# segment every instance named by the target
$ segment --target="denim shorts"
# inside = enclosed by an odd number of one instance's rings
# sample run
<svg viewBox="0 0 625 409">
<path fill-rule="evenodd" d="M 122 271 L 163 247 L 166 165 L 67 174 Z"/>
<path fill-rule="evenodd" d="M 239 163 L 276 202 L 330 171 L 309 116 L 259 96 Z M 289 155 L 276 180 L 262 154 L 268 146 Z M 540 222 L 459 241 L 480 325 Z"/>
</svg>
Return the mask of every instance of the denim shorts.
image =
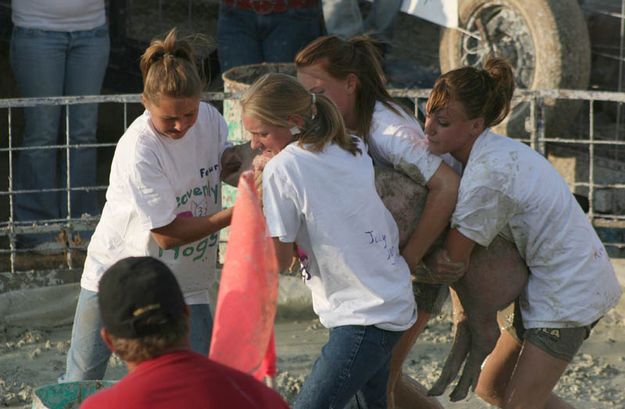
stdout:
<svg viewBox="0 0 625 409">
<path fill-rule="evenodd" d="M 534 328 L 526 329 L 523 324 L 518 301 L 515 302 L 514 311 L 512 322 L 507 324 L 504 328 L 520 343 L 527 341 L 554 357 L 570 363 L 578 351 L 583 343 L 589 336 L 593 327 L 597 324 L 599 319 L 591 324 L 579 327 L 561 328 Z"/>
</svg>

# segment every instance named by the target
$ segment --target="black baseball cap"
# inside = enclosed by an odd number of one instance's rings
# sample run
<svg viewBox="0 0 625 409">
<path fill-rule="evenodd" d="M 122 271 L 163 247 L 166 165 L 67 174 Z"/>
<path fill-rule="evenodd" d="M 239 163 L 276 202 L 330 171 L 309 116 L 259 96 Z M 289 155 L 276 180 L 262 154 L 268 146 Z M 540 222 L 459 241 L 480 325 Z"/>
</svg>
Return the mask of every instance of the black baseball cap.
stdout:
<svg viewBox="0 0 625 409">
<path fill-rule="evenodd" d="M 152 257 L 129 257 L 121 260 L 112 265 L 104 274 L 99 283 L 98 301 L 103 325 L 109 333 L 120 338 L 133 339 L 156 334 L 170 323 L 184 319 L 185 301 L 176 278 L 168 267 L 162 262 Z"/>
</svg>

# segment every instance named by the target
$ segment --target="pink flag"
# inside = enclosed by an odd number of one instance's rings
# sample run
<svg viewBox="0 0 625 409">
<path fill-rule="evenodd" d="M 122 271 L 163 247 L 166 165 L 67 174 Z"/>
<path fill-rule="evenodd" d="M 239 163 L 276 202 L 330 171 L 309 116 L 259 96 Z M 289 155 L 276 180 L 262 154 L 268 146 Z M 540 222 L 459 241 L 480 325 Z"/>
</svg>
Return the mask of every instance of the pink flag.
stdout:
<svg viewBox="0 0 625 409">
<path fill-rule="evenodd" d="M 275 352 L 273 348 L 273 327 L 276 310 L 278 287 L 278 267 L 272 240 L 267 233 L 264 217 L 258 201 L 258 195 L 255 188 L 253 173 L 249 171 L 241 174 L 233 214 L 219 289 L 209 357 L 223 364 L 253 375 L 261 381 L 267 374 L 267 369 L 275 368 Z"/>
<path fill-rule="evenodd" d="M 276 360 L 275 341 L 275 337 L 272 333 L 266 354 L 263 361 L 261 368 L 261 376 L 265 376 L 270 378 L 274 378 L 277 374 Z"/>
</svg>

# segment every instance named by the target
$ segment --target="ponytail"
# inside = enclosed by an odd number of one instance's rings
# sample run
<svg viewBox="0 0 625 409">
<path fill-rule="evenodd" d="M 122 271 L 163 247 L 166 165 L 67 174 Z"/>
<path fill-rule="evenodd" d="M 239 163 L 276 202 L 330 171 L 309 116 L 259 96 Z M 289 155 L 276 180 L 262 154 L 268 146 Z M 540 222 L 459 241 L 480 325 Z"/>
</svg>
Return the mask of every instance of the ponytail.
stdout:
<svg viewBox="0 0 625 409">
<path fill-rule="evenodd" d="M 484 107 L 483 113 L 485 120 L 489 127 L 501 123 L 511 110 L 511 101 L 515 87 L 514 79 L 511 66 L 508 62 L 502 59 L 491 58 L 485 64 L 484 70 L 491 79 L 492 83 L 492 90 Z"/>
<path fill-rule="evenodd" d="M 381 43 L 369 36 L 357 36 L 348 40 L 333 35 L 320 37 L 301 50 L 295 57 L 296 68 L 302 68 L 317 64 L 321 64 L 323 68 L 331 77 L 341 80 L 345 80 L 349 74 L 355 75 L 358 81 L 356 93 L 355 110 L 357 125 L 355 133 L 366 141 L 371 129 L 371 124 L 376 102 L 379 101 L 392 111 L 399 114 L 398 105 L 406 114 L 413 116 L 410 111 L 395 102 L 386 89 L 386 80 L 381 61 Z"/>
<path fill-rule="evenodd" d="M 157 39 L 153 40 L 142 56 L 140 62 L 140 67 L 144 84 L 143 96 L 157 105 L 159 96 L 180 97 L 199 97 L 204 89 L 205 83 L 197 70 L 195 53 L 190 41 L 186 39 L 178 39 L 176 28 L 168 32 L 163 40 Z"/>
<path fill-rule="evenodd" d="M 467 66 L 450 71 L 440 76 L 435 83 L 427 103 L 426 109 L 429 114 L 433 113 L 447 105 L 451 101 L 457 101 L 462 104 L 469 119 L 484 117 L 484 127 L 492 127 L 503 121 L 510 111 L 512 98 L 515 86 L 512 68 L 508 62 L 499 58 L 490 58 L 486 63 L 484 69 Z"/>
<path fill-rule="evenodd" d="M 335 143 L 342 148 L 354 155 L 362 153 L 358 147 L 357 142 L 352 136 L 347 133 L 342 116 L 335 104 L 330 99 L 323 95 L 312 94 L 315 98 L 316 102 L 314 108 L 317 113 L 311 117 L 309 121 L 305 121 L 305 125 L 301 135 L 298 139 L 298 144 L 302 147 L 311 151 L 317 152 L 322 150 L 324 146 L 330 143 Z"/>
<path fill-rule="evenodd" d="M 261 77 L 245 92 L 240 101 L 242 109 L 244 115 L 254 117 L 263 123 L 277 127 L 288 128 L 292 127 L 292 116 L 299 116 L 303 121 L 300 132 L 296 137 L 298 144 L 304 148 L 314 152 L 321 151 L 328 143 L 334 143 L 353 154 L 361 153 L 356 140 L 347 134 L 342 116 L 335 104 L 327 96 L 309 93 L 294 77 L 285 74 L 271 73 Z"/>
</svg>

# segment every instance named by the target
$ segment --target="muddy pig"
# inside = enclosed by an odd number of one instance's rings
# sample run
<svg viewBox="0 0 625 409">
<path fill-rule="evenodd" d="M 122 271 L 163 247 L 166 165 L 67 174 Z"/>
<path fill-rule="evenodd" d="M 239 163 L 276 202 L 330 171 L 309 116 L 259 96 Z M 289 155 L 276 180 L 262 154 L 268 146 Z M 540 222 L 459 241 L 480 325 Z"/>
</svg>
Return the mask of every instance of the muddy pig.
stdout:
<svg viewBox="0 0 625 409">
<path fill-rule="evenodd" d="M 499 326 L 497 322 L 497 311 L 506 307 L 518 297 L 525 286 L 527 280 L 528 270 L 513 243 L 497 237 L 488 248 L 476 246 L 473 252 L 468 270 L 464 276 L 451 286 L 457 295 L 452 290 L 452 300 L 454 304 L 454 321 L 455 331 L 453 345 L 445 363 L 442 373 L 429 392 L 430 395 L 440 396 L 449 384 L 455 379 L 463 363 L 465 363 L 461 378 L 450 396 L 451 401 L 457 401 L 465 398 L 470 388 L 475 389 L 483 361 L 493 349 L 499 336 Z M 397 222 L 400 233 L 400 246 L 405 243 L 414 229 L 425 202 L 427 190 L 402 174 L 388 169 L 376 168 L 376 187 L 383 201 Z M 401 394 L 395 393 L 395 398 L 389 396 L 389 402 L 395 402 L 396 407 L 414 407 L 415 401 L 420 401 L 422 397 L 415 396 L 419 389 L 408 376 L 402 375 L 395 390 L 403 390 Z M 430 254 L 442 245 L 442 239 L 438 239 Z M 416 295 L 418 308 L 420 308 L 420 295 Z M 414 390 L 412 398 L 406 391 Z M 421 271 L 416 276 L 428 273 Z"/>
</svg>

